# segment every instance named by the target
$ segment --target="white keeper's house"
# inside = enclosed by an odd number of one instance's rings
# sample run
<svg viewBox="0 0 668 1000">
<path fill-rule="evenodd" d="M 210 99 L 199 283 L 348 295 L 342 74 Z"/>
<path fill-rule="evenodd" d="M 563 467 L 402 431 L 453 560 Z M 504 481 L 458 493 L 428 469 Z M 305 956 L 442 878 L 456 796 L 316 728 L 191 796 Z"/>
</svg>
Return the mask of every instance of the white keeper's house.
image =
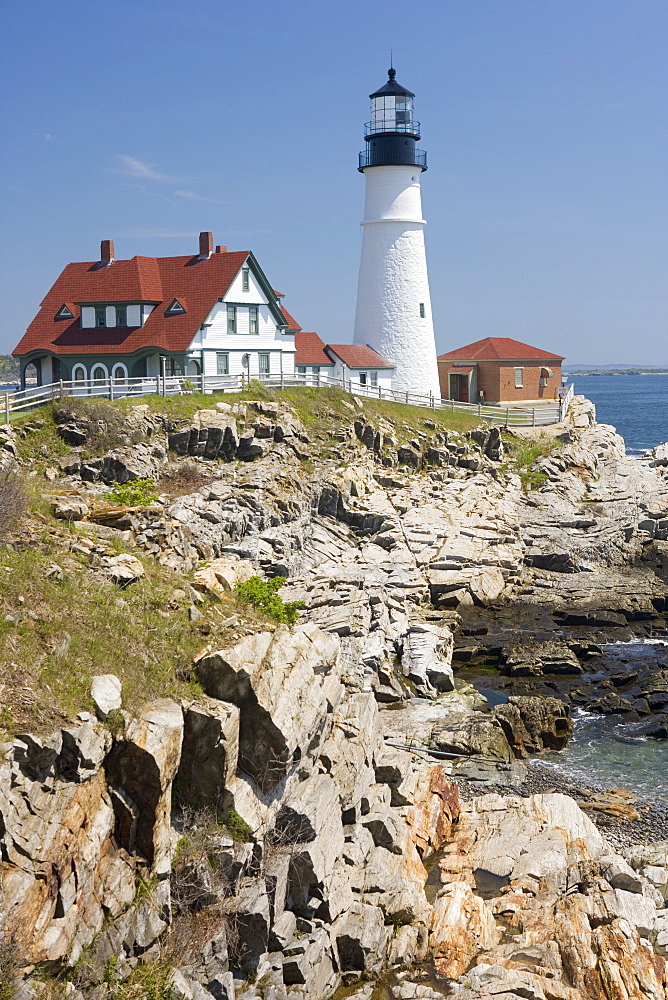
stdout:
<svg viewBox="0 0 668 1000">
<path fill-rule="evenodd" d="M 214 247 L 212 233 L 202 232 L 196 255 L 164 258 L 137 256 L 129 260 L 115 260 L 112 240 L 103 240 L 99 260 L 68 264 L 45 297 L 39 311 L 12 354 L 20 359 L 22 386 L 28 375 L 35 375 L 39 384 L 112 378 L 123 379 L 167 375 L 270 375 L 317 374 L 318 370 L 362 385 L 390 387 L 393 367 L 370 348 L 348 345 L 326 346 L 316 333 L 305 333 L 281 303 L 282 293 L 275 292 L 251 251 L 228 252 L 225 246 Z"/>
</svg>

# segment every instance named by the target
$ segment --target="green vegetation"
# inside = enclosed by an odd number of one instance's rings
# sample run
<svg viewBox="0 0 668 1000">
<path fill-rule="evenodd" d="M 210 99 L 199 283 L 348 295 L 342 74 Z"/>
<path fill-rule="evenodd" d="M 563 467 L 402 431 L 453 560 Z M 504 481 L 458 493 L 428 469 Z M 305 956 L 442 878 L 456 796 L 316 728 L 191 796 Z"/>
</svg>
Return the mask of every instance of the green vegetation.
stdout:
<svg viewBox="0 0 668 1000">
<path fill-rule="evenodd" d="M 18 382 L 20 375 L 20 367 L 19 362 L 10 355 L 0 354 L 0 383 Z"/>
<path fill-rule="evenodd" d="M 293 625 L 298 619 L 298 610 L 304 606 L 302 602 L 286 602 L 276 593 L 286 582 L 286 578 L 279 576 L 269 580 L 264 580 L 257 576 L 253 576 L 246 581 L 237 583 L 235 587 L 236 596 L 241 603 L 249 605 L 275 621 L 284 624 Z"/>
<path fill-rule="evenodd" d="M 541 485 L 547 480 L 547 475 L 534 467 L 535 463 L 541 458 L 545 457 L 562 443 L 557 439 L 541 433 L 538 437 L 530 439 L 507 435 L 503 435 L 504 445 L 506 453 L 510 456 L 521 481 L 523 490 L 527 492 Z"/>
<path fill-rule="evenodd" d="M 3 687 L 3 727 L 12 732 L 26 726 L 36 733 L 51 731 L 64 720 L 91 706 L 89 694 L 93 674 L 111 672 L 122 680 L 124 708 L 135 710 L 151 698 L 194 694 L 190 665 L 202 644 L 201 632 L 189 621 L 186 602 L 177 606 L 170 596 L 180 580 L 153 560 L 145 559 L 146 577 L 121 592 L 104 578 L 92 572 L 85 553 L 78 554 L 76 534 L 83 534 L 84 527 L 59 525 L 51 533 L 45 531 L 32 548 L 0 550 L 0 683 Z M 46 567 L 55 562 L 63 569 L 63 580 L 46 575 Z M 113 731 L 120 731 L 118 719 L 108 722 Z M 75 551 L 63 550 L 63 541 L 73 544 Z"/>
<path fill-rule="evenodd" d="M 231 809 L 227 818 L 226 825 L 230 835 L 235 842 L 247 842 L 252 840 L 253 836 L 253 832 L 251 828 L 235 810 Z"/>
<path fill-rule="evenodd" d="M 154 479 L 147 478 L 129 481 L 125 483 L 115 483 L 107 496 L 111 501 L 130 506 L 149 506 L 156 500 L 158 495 Z"/>
</svg>

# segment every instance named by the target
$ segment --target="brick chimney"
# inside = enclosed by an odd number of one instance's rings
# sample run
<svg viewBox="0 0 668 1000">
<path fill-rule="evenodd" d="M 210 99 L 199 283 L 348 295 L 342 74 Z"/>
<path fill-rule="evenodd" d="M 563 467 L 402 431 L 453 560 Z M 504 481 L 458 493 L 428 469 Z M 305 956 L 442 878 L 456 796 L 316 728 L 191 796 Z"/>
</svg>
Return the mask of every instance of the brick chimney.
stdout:
<svg viewBox="0 0 668 1000">
<path fill-rule="evenodd" d="M 100 259 L 101 263 L 111 263 L 114 259 L 114 244 L 112 240 L 102 240 L 100 247 Z"/>
<path fill-rule="evenodd" d="M 218 255 L 218 253 L 223 253 L 227 252 L 227 246 L 223 245 L 217 245 L 215 251 Z"/>
<path fill-rule="evenodd" d="M 201 232 L 199 236 L 199 253 L 200 257 L 209 257 L 213 252 L 213 234 L 210 232 Z"/>
</svg>

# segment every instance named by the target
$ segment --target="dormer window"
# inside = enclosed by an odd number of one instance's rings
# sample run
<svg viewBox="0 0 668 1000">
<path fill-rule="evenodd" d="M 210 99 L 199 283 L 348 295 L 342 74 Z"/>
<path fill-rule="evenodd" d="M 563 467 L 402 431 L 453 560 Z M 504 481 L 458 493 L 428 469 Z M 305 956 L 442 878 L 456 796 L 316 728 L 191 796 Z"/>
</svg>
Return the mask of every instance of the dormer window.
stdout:
<svg viewBox="0 0 668 1000">
<path fill-rule="evenodd" d="M 70 309 L 66 304 L 63 304 L 56 314 L 56 319 L 73 319 L 74 315 Z"/>
<path fill-rule="evenodd" d="M 185 307 L 176 299 L 174 299 L 166 311 L 168 315 L 181 314 L 186 312 Z"/>
<path fill-rule="evenodd" d="M 127 306 L 123 305 L 118 305 L 115 307 L 116 315 L 116 327 L 127 327 Z"/>
<path fill-rule="evenodd" d="M 102 305 L 95 307 L 95 326 L 99 328 L 104 328 L 107 326 L 106 319 L 106 307 Z"/>
</svg>

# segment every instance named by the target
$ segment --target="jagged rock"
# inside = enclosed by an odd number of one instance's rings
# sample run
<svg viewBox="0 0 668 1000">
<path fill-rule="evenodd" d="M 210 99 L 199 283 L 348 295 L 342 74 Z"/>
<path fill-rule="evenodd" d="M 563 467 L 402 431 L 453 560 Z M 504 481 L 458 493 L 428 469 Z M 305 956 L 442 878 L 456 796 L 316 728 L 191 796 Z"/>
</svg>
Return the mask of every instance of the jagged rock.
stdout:
<svg viewBox="0 0 668 1000">
<path fill-rule="evenodd" d="M 61 498 L 53 502 L 51 507 L 54 517 L 64 520 L 71 521 L 80 521 L 87 517 L 89 510 L 88 504 L 85 501 L 72 498 Z"/>
<path fill-rule="evenodd" d="M 543 750 L 562 750 L 572 735 L 573 727 L 568 708 L 560 699 L 525 696 L 509 696 L 508 703 L 495 707 L 494 714 L 500 722 L 509 743 L 516 755 L 522 758 Z"/>
<path fill-rule="evenodd" d="M 445 885 L 440 891 L 434 903 L 429 941 L 436 967 L 441 974 L 450 978 L 458 978 L 470 965 L 473 958 L 481 951 L 488 951 L 500 942 L 503 933 L 496 925 L 493 914 L 480 896 L 474 894 L 470 886 L 463 882 L 454 882 Z"/>
<path fill-rule="evenodd" d="M 339 964 L 342 971 L 377 971 L 382 965 L 383 946 L 386 940 L 383 912 L 377 907 L 356 901 L 348 910 L 335 920 L 332 930 L 332 934 L 336 942 Z"/>
<path fill-rule="evenodd" d="M 105 764 L 110 782 L 134 808 L 128 813 L 122 809 L 118 799 L 114 798 L 114 810 L 116 814 L 116 838 L 129 853 L 135 851 L 142 855 L 156 874 L 168 873 L 170 866 L 170 822 L 172 782 L 176 774 L 180 758 L 183 733 L 183 717 L 181 708 L 172 701 L 161 699 L 146 705 L 139 717 L 133 720 L 127 728 L 123 739 L 116 743 Z"/>
<path fill-rule="evenodd" d="M 452 633 L 447 629 L 424 624 L 414 624 L 400 636 L 399 649 L 403 674 L 418 687 L 422 693 L 429 695 L 437 691 L 446 692 L 455 689 L 451 664 L 453 645 Z"/>
<path fill-rule="evenodd" d="M 192 585 L 194 589 L 206 595 L 215 600 L 220 600 L 221 596 L 233 590 L 237 583 L 247 580 L 253 575 L 254 569 L 251 561 L 233 556 L 215 558 L 195 572 Z"/>
<path fill-rule="evenodd" d="M 130 554 L 121 554 L 116 556 L 104 556 L 100 561 L 102 571 L 118 586 L 124 587 L 140 579 L 146 574 L 142 563 L 137 557 Z"/>
<path fill-rule="evenodd" d="M 207 805 L 216 807 L 217 812 L 226 805 L 225 791 L 236 771 L 239 751 L 239 707 L 211 698 L 201 697 L 184 710 L 184 727 L 182 751 L 176 783 L 181 801 L 199 806 Z"/>
<path fill-rule="evenodd" d="M 281 628 L 272 633 L 256 633 L 229 648 L 202 656 L 197 662 L 198 677 L 208 695 L 236 704 L 240 710 L 240 763 L 263 789 L 273 788 L 300 758 L 304 747 L 309 745 L 318 731 L 329 706 L 337 706 L 344 694 L 339 680 L 341 669 L 338 639 L 314 626 L 305 624 L 291 631 Z"/>
<path fill-rule="evenodd" d="M 322 928 L 305 937 L 293 942 L 287 949 L 282 968 L 283 980 L 286 986 L 304 986 L 308 997 L 321 997 L 330 994 L 338 984 L 339 977 L 335 968 L 332 951 L 332 944 L 327 930 Z"/>
<path fill-rule="evenodd" d="M 558 641 L 550 641 L 535 645 L 518 645 L 504 652 L 501 672 L 508 676 L 525 676 L 549 674 L 581 675 L 583 670 L 575 654 L 566 643 Z"/>
<path fill-rule="evenodd" d="M 446 717 L 443 723 L 433 728 L 430 743 L 432 748 L 444 752 L 486 760 L 506 762 L 512 760 L 512 753 L 500 722 L 496 717 L 474 713 L 458 714 L 454 713 Z"/>
<path fill-rule="evenodd" d="M 122 684 L 118 677 L 113 674 L 94 675 L 91 684 L 91 697 L 95 705 L 96 711 L 99 717 L 104 720 L 110 712 L 120 709 L 122 704 Z"/>
</svg>

